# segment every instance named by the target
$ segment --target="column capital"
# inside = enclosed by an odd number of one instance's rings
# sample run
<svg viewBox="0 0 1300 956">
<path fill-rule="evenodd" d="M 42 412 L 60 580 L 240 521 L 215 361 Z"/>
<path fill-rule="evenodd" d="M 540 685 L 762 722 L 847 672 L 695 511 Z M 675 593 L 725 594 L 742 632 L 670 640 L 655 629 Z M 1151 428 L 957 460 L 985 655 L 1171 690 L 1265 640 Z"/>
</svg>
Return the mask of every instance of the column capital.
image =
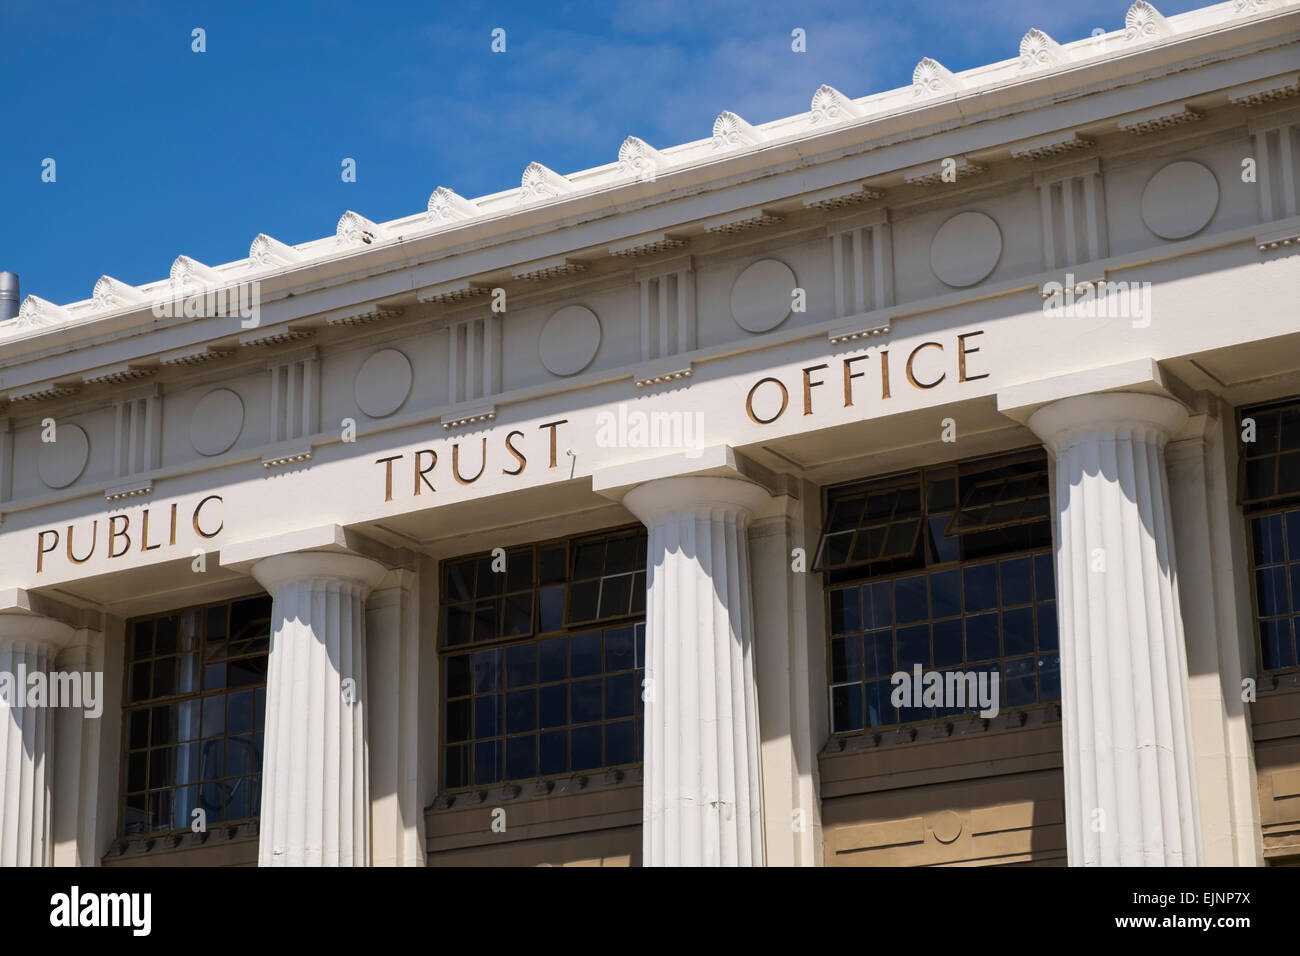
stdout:
<svg viewBox="0 0 1300 956">
<path fill-rule="evenodd" d="M 678 512 L 717 509 L 750 519 L 771 499 L 769 492 L 757 484 L 743 479 L 712 476 L 681 476 L 655 479 L 644 483 L 629 491 L 623 498 L 623 505 L 647 526 L 661 516 Z"/>
<path fill-rule="evenodd" d="M 72 644 L 75 637 L 74 628 L 60 620 L 34 613 L 9 612 L 0 614 L 0 643 L 29 643 L 42 645 L 52 650 L 59 650 Z"/>
<path fill-rule="evenodd" d="M 368 594 L 388 572 L 388 568 L 375 560 L 355 554 L 319 551 L 303 551 L 269 556 L 260 560 L 252 566 L 250 573 L 268 593 L 273 595 L 284 586 L 304 581 L 321 579 L 353 584 L 359 587 L 363 595 Z"/>
<path fill-rule="evenodd" d="M 1073 436 L 1111 430 L 1139 430 L 1155 432 L 1162 444 L 1170 439 L 1186 422 L 1188 415 L 1186 407 L 1174 399 L 1152 394 L 1132 392 L 1108 392 L 1067 397 L 1042 406 L 1029 417 L 1027 426 L 1050 447 L 1057 449 L 1069 443 Z"/>
</svg>

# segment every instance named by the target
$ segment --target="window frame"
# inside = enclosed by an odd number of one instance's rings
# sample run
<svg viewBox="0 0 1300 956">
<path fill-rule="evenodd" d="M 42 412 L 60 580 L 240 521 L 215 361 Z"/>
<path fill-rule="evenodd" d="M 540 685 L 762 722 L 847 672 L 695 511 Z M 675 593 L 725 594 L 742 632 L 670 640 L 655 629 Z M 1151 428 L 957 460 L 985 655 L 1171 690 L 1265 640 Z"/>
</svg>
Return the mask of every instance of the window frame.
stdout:
<svg viewBox="0 0 1300 956">
<path fill-rule="evenodd" d="M 144 748 L 132 748 L 130 737 L 130 714 L 149 711 L 156 707 L 220 697 L 227 699 L 234 693 L 252 691 L 254 704 L 253 722 L 248 734 L 263 734 L 262 758 L 254 772 L 233 777 L 224 774 L 212 782 L 223 784 L 229 780 L 256 777 L 260 783 L 264 768 L 266 717 L 265 694 L 269 677 L 269 657 L 274 635 L 274 606 L 268 618 L 267 647 L 265 652 L 222 658 L 223 662 L 264 658 L 268 661 L 267 676 L 262 682 L 233 688 L 227 686 L 221 694 L 214 690 L 204 691 L 202 677 L 206 664 L 202 658 L 202 649 L 206 645 L 207 613 L 212 608 L 227 607 L 227 624 L 234 604 L 253 599 L 273 600 L 266 592 L 258 590 L 215 601 L 208 601 L 130 617 L 124 622 L 122 658 L 123 662 L 120 714 L 121 744 L 118 748 L 119 766 L 117 813 L 115 831 L 118 840 L 128 841 L 160 839 L 190 831 L 191 822 L 179 827 L 130 833 L 125 829 L 128 797 L 138 792 L 129 790 L 129 756 L 134 753 L 149 753 L 157 748 L 152 743 L 152 716 L 150 716 L 150 735 Z M 157 620 L 175 615 L 179 626 L 185 614 L 196 612 L 201 620 L 198 667 L 199 673 L 198 689 L 192 691 L 130 701 L 131 668 L 138 663 L 132 646 L 136 624 L 154 622 L 154 653 L 144 660 L 152 664 L 159 659 L 156 653 Z M 171 774 L 173 782 L 164 788 L 145 787 L 146 802 L 154 791 L 165 790 L 174 796 L 183 786 L 196 786 L 200 795 L 204 782 L 200 774 L 192 784 L 176 785 L 174 765 Z M 236 819 L 208 820 L 208 827 L 239 826 L 260 821 L 260 796 L 259 813 Z M 200 745 L 204 738 L 201 733 L 190 741 L 173 740 L 164 746 L 171 748 L 192 743 Z M 258 690 L 263 691 L 264 703 L 259 725 L 256 703 Z M 224 719 L 221 740 L 229 742 L 231 735 Z M 175 656 L 178 660 L 183 651 L 178 647 Z M 223 745 L 223 764 L 226 753 Z"/>
<path fill-rule="evenodd" d="M 1051 510 L 1050 460 L 1044 447 L 1038 445 L 964 459 L 943 461 L 821 488 L 823 519 L 819 535 L 817 560 L 822 549 L 822 539 L 828 532 L 835 505 L 843 499 L 907 485 L 914 475 L 921 488 L 920 531 L 927 536 L 930 522 L 942 516 L 929 514 L 930 474 L 950 472 L 954 487 L 953 509 L 942 531 L 947 536 L 962 508 L 961 479 L 993 468 L 1040 461 L 1047 485 L 1049 506 L 1046 517 L 961 532 L 957 535 L 973 535 L 1033 524 L 1035 520 L 1047 522 L 1049 539 L 1045 545 L 978 557 L 957 557 L 948 561 L 929 563 L 927 538 L 918 543 L 924 552 L 920 566 L 869 573 L 871 562 L 850 563 L 827 569 L 814 564 L 812 571 L 822 575 L 828 739 L 842 739 L 899 731 L 977 717 L 979 710 L 969 707 L 961 714 L 941 715 L 874 726 L 867 721 L 865 688 L 873 680 L 887 680 L 889 675 L 868 679 L 863 671 L 856 682 L 863 690 L 863 726 L 859 729 L 836 731 L 834 727 L 834 688 L 855 682 L 834 680 L 833 640 L 846 635 L 832 633 L 832 591 L 886 581 L 892 589 L 897 579 L 919 576 L 926 577 L 929 602 L 929 576 L 937 572 L 956 571 L 988 562 L 997 567 L 1007 559 L 1028 558 L 1032 571 L 1029 604 L 1016 604 L 1011 610 L 1030 608 L 1034 613 L 1034 649 L 1032 654 L 1006 655 L 1001 620 L 1004 611 L 1000 571 L 995 578 L 997 600 L 993 611 L 998 617 L 999 656 L 969 667 L 968 673 L 977 673 L 983 665 L 997 665 L 1002 676 L 999 681 L 999 715 L 1011 710 L 1038 710 L 1060 705 L 1059 681 L 1060 633 L 1059 604 L 1055 576 L 1055 532 Z M 1053 653 L 1058 657 L 1058 698 L 1029 704 L 1006 704 L 1007 682 L 1003 667 L 1008 659 L 1037 658 Z M 1040 654 L 1036 608 L 1051 602 L 1056 616 L 1057 648 Z M 1035 560 L 1046 555 L 1052 568 L 1052 598 L 1043 602 L 1037 597 Z M 963 663 L 942 667 L 932 663 L 922 670 L 944 673 L 965 668 L 965 621 L 970 615 L 965 612 L 938 619 L 962 621 Z M 891 652 L 896 655 L 899 626 L 891 606 Z M 863 573 L 831 582 L 832 572 L 846 573 L 858 565 Z M 924 625 L 932 628 L 936 620 L 930 613 L 922 620 L 901 627 Z M 862 639 L 870 630 L 863 623 L 856 632 Z M 1041 687 L 1036 665 L 1035 685 L 1041 698 Z M 931 630 L 930 651 L 933 662 L 934 636 Z"/>
<path fill-rule="evenodd" d="M 639 522 L 572 535 L 563 535 L 504 547 L 508 560 L 510 553 L 530 549 L 533 555 L 532 596 L 532 629 L 528 634 L 502 635 L 485 640 L 448 644 L 448 606 L 478 602 L 477 581 L 473 598 L 450 602 L 447 582 L 452 565 L 491 558 L 492 550 L 462 554 L 440 560 L 436 646 L 438 655 L 438 726 L 437 754 L 438 794 L 453 795 L 569 778 L 575 775 L 634 769 L 644 766 L 644 709 L 643 686 L 636 683 L 638 673 L 643 680 L 647 663 L 638 652 L 638 628 L 643 636 L 646 625 L 646 608 L 601 618 L 598 594 L 595 618 L 569 623 L 573 585 L 629 574 L 634 584 L 628 607 L 636 607 L 635 583 L 639 575 L 649 580 L 648 529 Z M 501 778 L 488 783 L 475 783 L 473 763 L 467 768 L 468 783 L 453 787 L 447 784 L 448 751 L 453 747 L 474 747 L 478 740 L 473 733 L 474 712 L 471 704 L 469 737 L 453 742 L 448 740 L 447 708 L 450 700 L 475 700 L 489 693 L 499 693 L 506 708 L 505 652 L 511 647 L 531 644 L 540 648 L 541 642 L 559 637 L 568 638 L 593 631 L 601 633 L 601 670 L 596 674 L 574 677 L 566 656 L 566 675 L 562 681 L 535 681 L 517 689 L 536 688 L 540 693 L 542 686 L 566 686 L 567 722 L 554 729 L 563 729 L 567 734 L 577 727 L 600 726 L 603 759 L 606 747 L 605 728 L 609 723 L 632 720 L 634 761 L 548 774 L 540 773 L 540 751 L 537 756 L 537 774 L 527 778 L 510 778 L 505 753 L 500 754 Z M 604 682 L 614 673 L 605 671 L 604 632 L 625 627 L 632 628 L 633 674 L 635 701 L 628 717 L 605 718 Z M 638 537 L 647 553 L 644 564 L 629 571 L 574 578 L 577 546 L 588 541 L 606 541 L 628 535 Z M 447 660 L 454 656 L 472 657 L 480 651 L 501 651 L 501 687 L 495 692 L 448 696 Z M 598 679 L 602 682 L 601 720 L 573 723 L 572 687 L 577 682 Z M 565 589 L 560 628 L 542 631 L 540 590 L 559 584 Z M 544 549 L 565 545 L 565 576 L 561 582 L 540 584 L 540 554 Z M 540 714 L 536 728 L 513 735 L 506 732 L 504 709 L 500 732 L 484 739 L 504 742 L 512 736 L 541 735 Z M 572 766 L 572 747 L 566 742 L 568 766 Z M 635 738 L 637 725 L 643 729 L 640 741 Z"/>
</svg>

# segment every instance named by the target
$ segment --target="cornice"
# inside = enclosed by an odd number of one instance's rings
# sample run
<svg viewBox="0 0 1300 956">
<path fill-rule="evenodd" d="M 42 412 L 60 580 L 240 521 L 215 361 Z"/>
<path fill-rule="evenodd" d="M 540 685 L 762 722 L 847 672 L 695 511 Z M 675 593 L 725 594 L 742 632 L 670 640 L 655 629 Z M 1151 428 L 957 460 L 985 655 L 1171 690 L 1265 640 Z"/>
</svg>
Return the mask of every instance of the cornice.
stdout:
<svg viewBox="0 0 1300 956">
<path fill-rule="evenodd" d="M 42 350 L 46 340 L 67 325 L 78 327 L 77 343 L 89 343 L 88 322 L 109 332 L 156 325 L 156 320 L 143 305 L 162 296 L 230 286 L 254 270 L 271 288 L 264 290 L 264 303 L 290 292 L 295 295 L 433 261 L 444 262 L 468 247 L 516 242 L 533 231 L 553 232 L 604 216 L 624 214 L 704 193 L 733 191 L 739 183 L 794 169 L 827 168 L 847 157 L 875 153 L 892 144 L 948 135 L 1021 112 L 1077 102 L 1079 92 L 1092 97 L 1165 75 L 1181 75 L 1185 64 L 1199 69 L 1296 41 L 1300 4 L 1278 0 L 1239 0 L 1168 18 L 1144 0 L 1130 7 L 1123 30 L 1061 45 L 1036 28 L 1021 38 L 1019 58 L 955 74 L 927 56 L 916 65 L 912 86 L 854 100 L 826 85 L 815 91 L 809 113 L 755 126 L 729 110 L 718 115 L 711 139 L 660 150 L 633 136 L 624 140 L 616 163 L 564 177 L 537 162 L 527 166 L 518 189 L 469 201 L 443 186 L 433 192 L 423 213 L 379 225 L 350 210 L 340 218 L 334 237 L 291 247 L 263 234 L 254 239 L 247 259 L 213 268 L 183 255 L 174 260 L 168 279 L 134 288 L 104 276 L 91 299 L 61 307 L 30 296 L 17 320 L 0 326 L 0 340 L 14 359 Z M 1185 104 L 1171 104 L 1169 114 L 1133 124 L 1132 132 L 1145 132 L 1196 117 Z M 1291 79 L 1242 105 L 1290 94 Z M 808 175 L 809 186 L 824 190 L 839 187 Z M 673 232 L 678 221 L 668 216 L 657 228 Z M 519 274 L 521 258 L 497 268 Z M 125 326 L 105 320 L 127 315 Z M 970 162 L 963 171 L 978 172 L 979 163 Z M 869 196 L 879 190 L 862 182 Z"/>
</svg>

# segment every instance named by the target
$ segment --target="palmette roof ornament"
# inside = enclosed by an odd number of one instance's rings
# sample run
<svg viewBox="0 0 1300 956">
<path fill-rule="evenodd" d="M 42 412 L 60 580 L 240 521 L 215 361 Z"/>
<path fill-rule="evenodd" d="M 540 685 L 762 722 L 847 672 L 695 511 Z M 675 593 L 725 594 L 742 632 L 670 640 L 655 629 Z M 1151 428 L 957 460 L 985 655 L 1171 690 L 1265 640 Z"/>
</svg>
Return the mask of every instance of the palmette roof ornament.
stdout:
<svg viewBox="0 0 1300 956">
<path fill-rule="evenodd" d="M 349 210 L 342 215 L 336 227 L 336 242 L 340 245 L 367 245 L 372 244 L 386 237 L 386 232 L 382 227 L 357 213 Z"/>
<path fill-rule="evenodd" d="M 447 187 L 439 186 L 430 195 L 427 206 L 427 219 L 432 222 L 449 222 L 465 220 L 478 215 L 479 209 L 474 203 L 462 197 Z"/>
<path fill-rule="evenodd" d="M 1067 59 L 1063 48 L 1045 32 L 1036 28 L 1031 28 L 1020 41 L 1019 50 L 1019 69 L 1023 71 L 1048 68 L 1065 64 Z"/>
<path fill-rule="evenodd" d="M 1124 40 L 1131 42 L 1145 42 L 1171 36 L 1172 30 L 1164 16 L 1147 0 L 1136 0 L 1128 10 L 1125 17 L 1125 29 Z"/>
<path fill-rule="evenodd" d="M 533 161 L 525 170 L 522 177 L 519 200 L 521 204 L 554 198 L 573 191 L 575 187 L 567 178 L 539 163 Z"/>
<path fill-rule="evenodd" d="M 713 126 L 712 145 L 715 150 L 757 144 L 763 141 L 763 134 L 757 129 L 738 115 L 730 111 L 723 111 L 716 119 Z"/>
<path fill-rule="evenodd" d="M 180 255 L 174 261 L 169 272 L 169 282 L 174 293 L 182 293 L 190 289 L 201 288 L 207 285 L 216 285 L 222 282 L 221 274 L 211 267 L 184 255 Z"/>
<path fill-rule="evenodd" d="M 94 307 L 97 311 L 108 311 L 132 305 L 140 305 L 147 301 L 146 296 L 133 286 L 104 274 L 94 285 L 92 296 Z"/>
<path fill-rule="evenodd" d="M 63 308 L 33 295 L 27 295 L 21 303 L 18 315 L 13 321 L 13 327 L 19 329 L 33 329 L 51 326 L 67 322 L 70 316 Z"/>
<path fill-rule="evenodd" d="M 249 260 L 250 268 L 264 268 L 270 266 L 280 266 L 289 265 L 303 260 L 302 254 L 292 247 L 281 242 L 266 234 L 259 234 L 250 245 Z"/>
<path fill-rule="evenodd" d="M 913 96 L 918 97 L 960 92 L 965 87 L 956 76 L 939 62 L 928 56 L 919 61 L 913 72 Z"/>
<path fill-rule="evenodd" d="M 668 165 L 667 159 L 662 153 L 640 138 L 629 135 L 620 146 L 618 154 L 618 167 L 621 174 L 634 175 L 642 181 L 653 180 L 659 171 Z"/>
<path fill-rule="evenodd" d="M 815 125 L 833 123 L 861 115 L 861 111 L 852 100 L 831 86 L 823 84 L 814 94 L 811 103 L 811 123 Z"/>
</svg>

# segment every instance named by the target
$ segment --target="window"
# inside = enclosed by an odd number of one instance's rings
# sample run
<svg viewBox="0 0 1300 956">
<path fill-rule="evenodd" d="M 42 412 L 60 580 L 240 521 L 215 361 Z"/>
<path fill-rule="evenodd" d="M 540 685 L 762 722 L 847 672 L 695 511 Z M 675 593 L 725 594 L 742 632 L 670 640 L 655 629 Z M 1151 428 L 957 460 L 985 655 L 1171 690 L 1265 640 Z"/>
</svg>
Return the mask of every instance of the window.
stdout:
<svg viewBox="0 0 1300 956">
<path fill-rule="evenodd" d="M 1296 669 L 1300 664 L 1297 654 L 1297 633 L 1300 629 L 1300 402 L 1294 401 L 1241 411 L 1242 437 L 1250 437 L 1246 420 L 1254 420 L 1254 441 L 1244 441 L 1239 474 L 1239 494 L 1247 518 L 1251 540 L 1252 582 L 1258 661 L 1261 672 L 1276 672 Z"/>
<path fill-rule="evenodd" d="M 259 817 L 267 663 L 270 639 L 271 597 L 261 596 L 178 611 L 127 623 L 126 704 L 124 708 L 123 798 L 121 828 L 126 837 L 190 829 L 196 809 L 203 809 L 207 824 L 243 822 Z"/>
<path fill-rule="evenodd" d="M 919 470 L 825 491 L 826 522 L 813 569 L 823 574 L 827 604 L 831 733 L 846 734 L 967 714 L 981 709 L 975 701 L 961 707 L 893 707 L 891 674 L 921 666 L 922 672 L 997 674 L 1001 707 L 1026 707 L 1059 700 L 1059 654 L 1045 452 L 1039 450 Z"/>
<path fill-rule="evenodd" d="M 531 545 L 506 551 L 444 562 L 442 590 L 443 791 L 453 791 L 638 764 L 642 758 L 646 533 L 639 527 L 579 539 Z"/>
</svg>

